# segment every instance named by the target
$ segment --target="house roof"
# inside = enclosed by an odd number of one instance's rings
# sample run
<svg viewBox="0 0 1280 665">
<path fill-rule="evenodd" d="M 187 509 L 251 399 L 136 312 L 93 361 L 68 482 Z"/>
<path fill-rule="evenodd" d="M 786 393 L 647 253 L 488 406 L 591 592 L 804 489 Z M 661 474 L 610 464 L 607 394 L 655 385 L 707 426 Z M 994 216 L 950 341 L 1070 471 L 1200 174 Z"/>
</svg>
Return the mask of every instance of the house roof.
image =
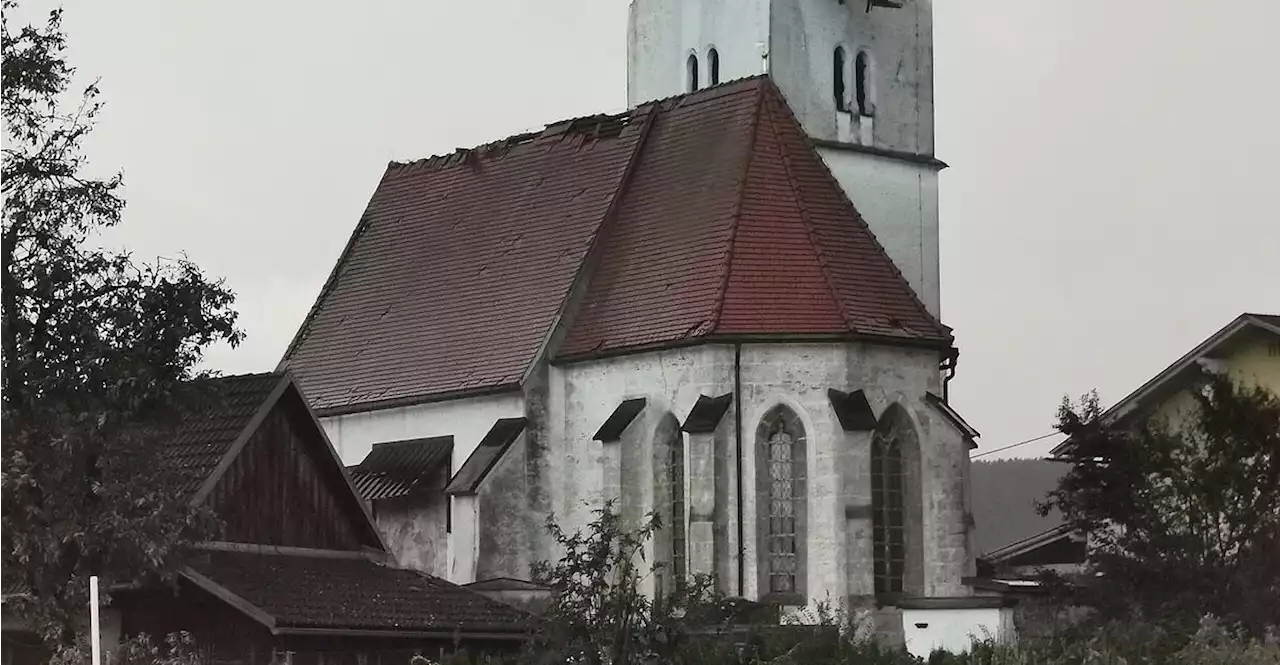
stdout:
<svg viewBox="0 0 1280 665">
<path fill-rule="evenodd" d="M 440 490 L 444 486 L 433 486 L 430 481 L 433 473 L 449 464 L 453 446 L 452 435 L 374 444 L 370 452 L 360 464 L 347 468 L 353 483 L 360 495 L 367 501 L 372 501 L 407 496 L 421 490 L 435 489 Z"/>
<path fill-rule="evenodd" d="M 492 600 L 479 593 L 416 571 L 394 568 L 366 558 L 204 550 L 193 557 L 183 575 L 206 590 L 228 602 L 278 634 L 300 629 L 325 629 L 329 632 L 359 634 L 364 631 L 393 631 L 409 637 L 416 632 L 453 632 L 522 633 L 528 629 L 530 616 L 510 606 Z"/>
<path fill-rule="evenodd" d="M 1200 373 L 1199 360 L 1213 357 L 1242 335 L 1259 331 L 1265 334 L 1280 335 L 1280 315 L 1243 313 L 1195 347 L 1161 372 L 1105 411 L 1101 417 L 1104 422 L 1116 422 L 1130 417 L 1184 385 L 1185 380 Z M 1054 456 L 1068 455 L 1075 442 L 1070 437 L 1049 452 Z"/>
<path fill-rule="evenodd" d="M 1063 563 L 1083 563 L 1085 556 L 1082 540 L 1069 525 L 1063 524 L 985 554 L 982 558 L 994 564 L 1025 565 L 1043 565 Z"/>
<path fill-rule="evenodd" d="M 221 377 L 203 382 L 204 392 L 199 406 L 184 417 L 181 424 L 162 452 L 163 463 L 188 475 L 187 491 L 194 494 L 214 471 L 265 404 L 273 391 L 280 387 L 285 376 L 263 373 Z"/>
<path fill-rule="evenodd" d="M 821 161 L 771 81 L 756 77 L 645 105 L 624 114 L 581 118 L 449 156 L 389 166 L 347 246 L 283 360 L 320 411 L 333 414 L 517 387 L 539 357 L 568 361 L 586 356 L 747 335 L 851 336 L 949 346 L 950 332 L 928 314 Z"/>
</svg>

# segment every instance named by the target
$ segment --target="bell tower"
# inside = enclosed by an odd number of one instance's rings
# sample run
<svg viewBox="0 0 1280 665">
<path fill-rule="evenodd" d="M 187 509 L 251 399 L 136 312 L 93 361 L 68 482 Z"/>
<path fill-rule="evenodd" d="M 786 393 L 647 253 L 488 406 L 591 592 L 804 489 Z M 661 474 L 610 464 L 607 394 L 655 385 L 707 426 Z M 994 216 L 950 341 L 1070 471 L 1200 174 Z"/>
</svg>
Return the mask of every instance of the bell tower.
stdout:
<svg viewBox="0 0 1280 665">
<path fill-rule="evenodd" d="M 632 106 L 764 72 L 773 80 L 834 175 L 927 309 L 940 317 L 938 229 L 938 172 L 946 165 L 934 158 L 932 23 L 931 0 L 632 0 L 628 29 L 628 102 Z"/>
</svg>

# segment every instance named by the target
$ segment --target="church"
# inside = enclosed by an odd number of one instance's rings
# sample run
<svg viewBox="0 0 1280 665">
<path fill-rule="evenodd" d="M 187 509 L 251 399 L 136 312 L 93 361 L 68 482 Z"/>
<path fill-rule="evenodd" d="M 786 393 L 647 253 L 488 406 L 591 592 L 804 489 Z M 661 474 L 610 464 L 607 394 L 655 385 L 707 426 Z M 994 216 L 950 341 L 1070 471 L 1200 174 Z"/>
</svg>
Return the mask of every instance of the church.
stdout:
<svg viewBox="0 0 1280 665">
<path fill-rule="evenodd" d="M 575 118 L 448 155 L 389 165 L 339 259 L 282 361 L 317 414 L 398 562 L 460 584 L 526 585 L 534 563 L 558 556 L 544 524 L 551 515 L 568 531 L 585 525 L 607 500 L 634 524 L 655 511 L 665 525 L 649 545 L 648 560 L 664 563 L 646 590 L 665 594 L 695 574 L 710 574 L 723 594 L 799 609 L 830 601 L 840 606 L 897 610 L 910 630 L 910 611 L 994 608 L 966 584 L 974 572 L 967 458 L 978 434 L 949 406 L 947 385 L 959 358 L 950 329 L 940 322 L 937 182 L 944 164 L 934 156 L 931 13 L 929 0 L 632 0 L 628 31 L 628 112 Z"/>
</svg>

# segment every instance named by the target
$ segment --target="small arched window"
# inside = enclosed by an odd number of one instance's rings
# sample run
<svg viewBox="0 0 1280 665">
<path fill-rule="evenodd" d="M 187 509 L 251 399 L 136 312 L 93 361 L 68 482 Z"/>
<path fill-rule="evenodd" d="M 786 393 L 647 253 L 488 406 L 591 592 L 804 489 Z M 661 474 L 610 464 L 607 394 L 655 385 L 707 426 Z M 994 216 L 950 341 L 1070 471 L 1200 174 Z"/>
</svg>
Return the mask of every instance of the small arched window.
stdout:
<svg viewBox="0 0 1280 665">
<path fill-rule="evenodd" d="M 806 543 L 807 536 L 806 443 L 804 427 L 796 413 L 785 406 L 777 406 L 765 414 L 757 428 L 756 445 L 759 584 L 761 598 L 790 605 L 805 604 Z"/>
<path fill-rule="evenodd" d="M 687 60 L 687 92 L 696 92 L 699 88 L 699 73 L 698 60 L 696 54 L 690 54 Z"/>
<path fill-rule="evenodd" d="M 855 59 L 854 67 L 856 103 L 860 115 L 869 117 L 874 115 L 874 104 L 871 87 L 872 68 L 870 57 L 866 51 L 859 51 Z"/>
<path fill-rule="evenodd" d="M 833 53 L 833 73 L 832 86 L 835 108 L 839 111 L 848 111 L 848 102 L 846 94 L 846 54 L 843 47 L 837 46 Z"/>
<path fill-rule="evenodd" d="M 709 85 L 718 85 L 720 82 L 720 60 L 717 49 L 713 48 L 709 49 L 707 56 L 708 60 L 709 74 Z"/>
</svg>

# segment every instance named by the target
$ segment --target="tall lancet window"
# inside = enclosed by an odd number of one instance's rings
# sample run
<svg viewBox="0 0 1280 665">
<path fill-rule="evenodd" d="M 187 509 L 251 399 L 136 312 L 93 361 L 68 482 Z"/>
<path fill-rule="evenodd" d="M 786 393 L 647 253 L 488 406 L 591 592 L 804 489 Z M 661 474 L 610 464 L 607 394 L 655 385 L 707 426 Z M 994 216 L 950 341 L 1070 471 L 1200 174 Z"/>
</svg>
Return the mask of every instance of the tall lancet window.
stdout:
<svg viewBox="0 0 1280 665">
<path fill-rule="evenodd" d="M 675 589 L 678 592 L 683 590 L 687 576 L 687 547 L 685 485 L 685 471 L 683 437 L 677 429 L 669 445 L 670 464 L 669 469 L 672 521 L 671 520 L 672 537 L 671 558 Z"/>
<path fill-rule="evenodd" d="M 846 93 L 846 53 L 843 47 L 837 46 L 833 53 L 833 72 L 832 87 L 835 106 L 838 111 L 849 111 Z"/>
<path fill-rule="evenodd" d="M 758 426 L 756 443 L 759 584 L 761 598 L 792 604 L 805 603 L 806 545 L 806 444 L 804 428 L 798 416 L 786 406 L 778 406 L 768 412 Z"/>
<path fill-rule="evenodd" d="M 874 101 L 872 95 L 872 66 L 869 54 L 865 51 L 859 51 L 855 59 L 854 70 L 856 103 L 860 116 L 874 116 Z"/>
<path fill-rule="evenodd" d="M 707 53 L 709 72 L 709 85 L 718 85 L 720 82 L 720 60 L 717 49 L 711 47 Z"/>
<path fill-rule="evenodd" d="M 687 537 L 684 444 L 679 422 L 673 415 L 667 414 L 659 423 L 655 437 L 654 454 L 654 508 L 663 526 L 653 536 L 656 560 L 664 565 L 658 573 L 658 593 L 663 594 L 683 590 L 687 577 Z"/>
<path fill-rule="evenodd" d="M 871 470 L 873 529 L 874 589 L 877 594 L 899 595 L 922 593 L 923 566 L 919 558 L 921 532 L 921 500 L 919 487 L 918 444 L 914 428 L 902 407 L 894 404 L 883 414 L 872 440 L 871 453 Z"/>
<path fill-rule="evenodd" d="M 687 92 L 696 92 L 699 88 L 699 73 L 698 60 L 696 54 L 689 54 L 687 61 Z"/>
</svg>

